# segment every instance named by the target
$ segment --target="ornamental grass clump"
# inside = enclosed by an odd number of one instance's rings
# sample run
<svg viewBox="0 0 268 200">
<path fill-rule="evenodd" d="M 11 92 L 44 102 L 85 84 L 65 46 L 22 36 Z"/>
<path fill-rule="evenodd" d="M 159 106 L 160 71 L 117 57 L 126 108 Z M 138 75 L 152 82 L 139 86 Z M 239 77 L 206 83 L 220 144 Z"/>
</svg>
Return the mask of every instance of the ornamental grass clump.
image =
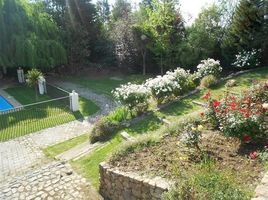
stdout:
<svg viewBox="0 0 268 200">
<path fill-rule="evenodd" d="M 125 85 L 122 85 L 114 90 L 113 92 L 112 90 L 113 95 L 118 102 L 127 107 L 130 111 L 134 112 L 138 112 L 136 113 L 139 114 L 146 112 L 148 110 L 150 94 L 150 90 L 146 87 L 143 85 L 133 84 L 129 83 Z"/>
<path fill-rule="evenodd" d="M 146 87 L 150 89 L 153 97 L 157 102 L 158 106 L 159 105 L 168 101 L 174 99 L 174 95 L 175 91 L 181 91 L 181 87 L 177 81 L 176 83 L 173 79 L 173 76 L 167 74 L 163 76 L 157 76 L 157 77 L 152 79 L 148 79 L 145 84 Z"/>
<path fill-rule="evenodd" d="M 265 129 L 264 123 L 265 115 L 267 110 L 266 106 L 268 89 L 266 88 L 265 84 L 259 84 L 255 86 L 250 90 L 246 92 L 240 97 L 228 94 L 221 100 L 212 99 L 210 91 L 202 97 L 209 103 L 207 104 L 206 119 L 218 128 L 227 136 L 237 137 L 246 142 L 256 141 L 260 141 L 267 137 L 265 134 L 264 127 Z"/>
<path fill-rule="evenodd" d="M 200 87 L 203 88 L 210 88 L 215 85 L 216 85 L 217 81 L 217 78 L 213 75 L 209 75 L 204 77 L 203 77 L 200 83 Z"/>
<path fill-rule="evenodd" d="M 209 58 L 206 60 L 202 60 L 200 64 L 197 67 L 197 76 L 201 79 L 206 76 L 210 75 L 214 75 L 215 77 L 219 77 L 221 72 L 222 72 L 222 67 L 220 65 L 220 61 Z"/>
</svg>

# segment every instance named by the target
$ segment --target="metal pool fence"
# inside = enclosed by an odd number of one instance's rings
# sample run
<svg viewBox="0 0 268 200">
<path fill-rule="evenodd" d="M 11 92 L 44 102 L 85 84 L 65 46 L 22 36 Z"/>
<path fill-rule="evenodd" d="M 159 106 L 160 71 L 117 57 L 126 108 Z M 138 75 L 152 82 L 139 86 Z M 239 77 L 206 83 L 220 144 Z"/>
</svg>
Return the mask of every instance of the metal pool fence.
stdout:
<svg viewBox="0 0 268 200">
<path fill-rule="evenodd" d="M 0 112 L 0 141 L 5 141 L 34 132 L 39 131 L 43 129 L 69 122 L 82 117 L 77 113 L 73 113 L 70 109 L 70 104 L 69 93 L 59 88 L 57 88 L 51 85 L 48 85 L 48 93 L 47 95 L 53 99 L 36 103 L 25 105 L 9 110 Z"/>
</svg>

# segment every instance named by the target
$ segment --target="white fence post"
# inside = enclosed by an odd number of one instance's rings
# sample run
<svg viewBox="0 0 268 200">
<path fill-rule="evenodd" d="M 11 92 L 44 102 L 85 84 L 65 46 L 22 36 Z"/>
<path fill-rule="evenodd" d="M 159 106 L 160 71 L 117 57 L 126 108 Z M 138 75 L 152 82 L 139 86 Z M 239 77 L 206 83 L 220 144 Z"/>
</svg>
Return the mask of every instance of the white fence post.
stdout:
<svg viewBox="0 0 268 200">
<path fill-rule="evenodd" d="M 44 77 L 42 76 L 40 76 L 38 80 L 39 92 L 41 95 L 45 94 L 47 92 L 46 89 L 46 81 Z"/>
<path fill-rule="evenodd" d="M 76 93 L 73 89 L 72 93 L 69 94 L 70 98 L 70 108 L 72 112 L 80 111 L 79 110 L 79 97 L 78 93 Z"/>
<path fill-rule="evenodd" d="M 19 83 L 24 83 L 25 81 L 24 73 L 23 69 L 19 68 L 17 71 L 17 74 Z"/>
</svg>

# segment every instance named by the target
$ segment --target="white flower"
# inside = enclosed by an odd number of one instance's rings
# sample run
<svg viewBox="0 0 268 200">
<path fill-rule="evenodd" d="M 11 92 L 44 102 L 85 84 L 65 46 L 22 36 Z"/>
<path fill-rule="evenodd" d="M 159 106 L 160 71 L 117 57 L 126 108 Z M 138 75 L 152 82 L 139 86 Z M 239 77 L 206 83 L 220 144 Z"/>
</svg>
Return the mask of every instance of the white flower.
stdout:
<svg viewBox="0 0 268 200">
<path fill-rule="evenodd" d="M 213 75 L 217 76 L 222 71 L 222 67 L 220 65 L 220 61 L 216 61 L 213 59 L 209 58 L 206 60 L 202 60 L 200 64 L 197 67 L 198 71 L 197 69 L 197 74 L 199 78 L 201 78 L 208 75 Z"/>
<path fill-rule="evenodd" d="M 268 109 L 268 103 L 263 103 L 262 106 L 264 109 Z"/>
</svg>

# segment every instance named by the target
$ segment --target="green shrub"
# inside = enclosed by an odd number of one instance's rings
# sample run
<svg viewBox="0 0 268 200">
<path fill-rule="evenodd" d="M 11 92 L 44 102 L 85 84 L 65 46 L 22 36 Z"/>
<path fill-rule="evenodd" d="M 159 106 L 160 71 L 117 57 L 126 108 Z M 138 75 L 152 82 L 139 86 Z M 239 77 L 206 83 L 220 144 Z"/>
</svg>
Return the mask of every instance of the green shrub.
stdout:
<svg viewBox="0 0 268 200">
<path fill-rule="evenodd" d="M 217 78 L 213 75 L 207 75 L 209 76 L 204 76 L 206 77 L 202 78 L 200 85 L 202 88 L 210 88 L 216 84 L 217 82 Z"/>
<path fill-rule="evenodd" d="M 108 115 L 102 118 L 94 124 L 94 126 L 90 135 L 90 139 L 91 143 L 94 143 L 98 141 L 106 141 L 110 139 L 117 129 L 123 126 L 122 123 L 134 117 L 127 108 L 122 106 L 123 107 L 120 107 L 115 110 Z"/>
<path fill-rule="evenodd" d="M 108 114 L 110 115 L 107 116 L 107 118 L 109 121 L 118 122 L 122 122 L 127 120 L 131 118 L 129 110 L 126 107 L 122 106 L 120 107 L 119 107 L 112 112 Z"/>
<path fill-rule="evenodd" d="M 107 117 L 103 117 L 105 118 L 102 118 L 98 121 L 95 124 L 89 137 L 91 143 L 94 143 L 100 141 L 105 141 L 109 140 L 112 136 L 116 129 L 120 127 L 120 123 L 118 122 L 112 121 L 107 118 Z"/>
</svg>

